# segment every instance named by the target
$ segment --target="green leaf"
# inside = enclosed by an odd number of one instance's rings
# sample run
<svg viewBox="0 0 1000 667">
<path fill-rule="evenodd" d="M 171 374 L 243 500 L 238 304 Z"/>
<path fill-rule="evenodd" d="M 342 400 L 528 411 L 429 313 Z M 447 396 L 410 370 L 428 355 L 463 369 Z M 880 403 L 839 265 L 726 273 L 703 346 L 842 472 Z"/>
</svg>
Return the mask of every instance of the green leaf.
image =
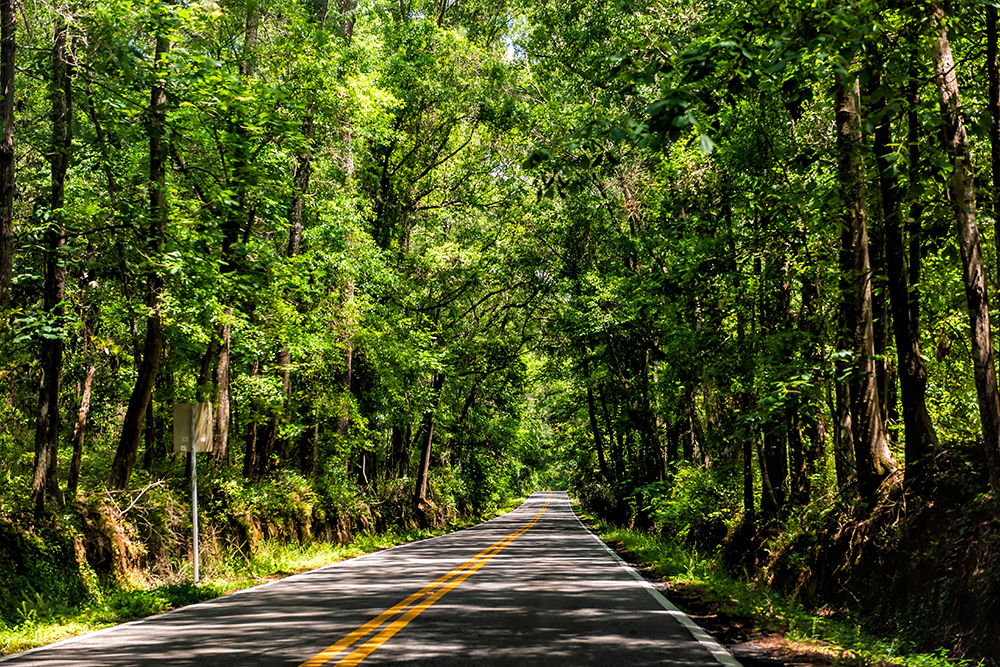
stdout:
<svg viewBox="0 0 1000 667">
<path fill-rule="evenodd" d="M 703 153 L 707 155 L 712 153 L 715 149 L 715 145 L 711 138 L 705 133 L 701 133 L 699 136 L 699 140 L 700 148 Z"/>
</svg>

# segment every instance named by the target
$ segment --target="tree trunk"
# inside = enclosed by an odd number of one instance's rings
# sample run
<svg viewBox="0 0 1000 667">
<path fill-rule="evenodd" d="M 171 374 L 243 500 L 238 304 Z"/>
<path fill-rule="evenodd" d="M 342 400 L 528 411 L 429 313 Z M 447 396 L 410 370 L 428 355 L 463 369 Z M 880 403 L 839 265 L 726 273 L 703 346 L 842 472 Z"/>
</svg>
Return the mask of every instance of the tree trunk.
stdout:
<svg viewBox="0 0 1000 667">
<path fill-rule="evenodd" d="M 144 451 L 142 467 L 146 472 L 151 472 L 154 458 L 155 437 L 154 418 L 154 405 L 152 399 L 147 406 L 147 410 L 144 420 L 143 436 L 144 440 Z"/>
<path fill-rule="evenodd" d="M 234 137 L 233 162 L 227 181 L 238 192 L 236 212 L 227 214 L 222 223 L 222 241 L 220 274 L 235 272 L 238 268 L 237 244 L 242 240 L 244 246 L 249 244 L 256 218 L 256 211 L 249 197 L 248 184 L 251 180 L 252 162 L 249 149 L 250 130 L 242 113 L 239 109 L 230 121 Z M 227 304 L 225 323 L 217 328 L 219 342 L 219 359 L 214 375 L 218 404 L 215 408 L 212 459 L 218 464 L 228 460 L 229 424 L 231 413 L 231 326 L 234 296 L 230 294 L 224 297 Z M 243 84 L 248 85 L 255 68 L 255 52 L 259 34 L 260 11 L 258 2 L 248 4 L 239 71 Z M 258 451 L 261 440 L 257 438 L 258 425 L 255 418 L 248 428 L 247 444 L 255 451 L 246 450 L 244 461 L 244 474 L 247 475 L 248 458 L 253 464 L 250 469 L 254 476 L 259 476 L 269 463 L 269 454 Z"/>
<path fill-rule="evenodd" d="M 922 254 L 921 250 L 923 205 L 918 197 L 914 197 L 910 205 L 908 218 L 905 225 L 908 242 L 907 254 L 909 259 L 907 276 L 911 319 L 914 329 L 918 336 L 920 331 L 920 305 Z M 921 129 L 919 113 L 919 87 L 922 81 L 922 73 L 918 68 L 919 54 L 914 52 L 907 93 L 907 107 L 908 182 L 912 188 L 920 182 L 920 159 Z"/>
<path fill-rule="evenodd" d="M 436 406 L 443 388 L 445 377 L 442 372 L 435 376 L 433 387 L 433 405 L 425 412 L 421 428 L 421 433 L 423 437 L 420 459 L 415 485 L 414 503 L 417 516 L 423 527 L 427 527 L 430 523 L 427 513 L 429 506 L 427 492 L 431 454 L 433 440 Z"/>
<path fill-rule="evenodd" d="M 91 82 L 87 81 L 85 86 L 84 105 L 86 113 L 90 117 L 101 156 L 101 161 L 107 184 L 107 194 L 113 201 L 117 196 L 117 184 L 109 152 L 108 141 L 99 117 L 93 96 L 93 88 Z"/>
<path fill-rule="evenodd" d="M 803 434 L 803 419 L 799 414 L 800 405 L 794 405 L 789 412 L 789 438 L 790 488 L 791 503 L 797 507 L 803 507 L 808 504 L 810 492 L 808 472 L 806 462 L 806 446 Z"/>
<path fill-rule="evenodd" d="M 988 86 L 987 107 L 991 118 L 989 127 L 992 181 L 991 202 L 994 221 L 994 238 L 997 266 L 997 287 L 1000 288 L 1000 48 L 998 48 L 998 8 L 988 2 L 985 7 L 987 19 L 987 41 L 986 64 L 988 76 Z"/>
<path fill-rule="evenodd" d="M 262 445 L 262 440 L 258 435 L 258 420 L 251 414 L 256 410 L 253 401 L 247 407 L 247 412 L 250 413 L 249 420 L 246 430 L 245 439 L 243 469 L 243 476 L 249 479 L 259 479 L 267 472 L 270 462 L 270 454 Z M 255 361 L 251 367 L 250 378 L 256 376 L 260 366 L 259 361 Z"/>
<path fill-rule="evenodd" d="M 740 390 L 736 397 L 737 408 L 742 415 L 749 415 L 754 402 L 753 390 L 755 367 L 755 359 L 748 341 L 748 327 L 753 325 L 752 316 L 748 324 L 747 309 L 745 303 L 737 303 L 736 307 L 737 323 L 737 351 L 738 371 L 741 384 Z M 744 428 L 740 429 L 743 475 L 743 505 L 745 521 L 749 526 L 755 519 L 755 503 L 753 474 L 754 442 L 757 437 L 756 429 Z M 730 271 L 733 276 L 733 286 L 737 294 L 743 294 L 745 288 L 742 274 L 737 261 L 738 256 L 735 240 L 736 236 L 732 219 L 732 206 L 727 202 L 723 209 L 730 238 L 729 257 Z"/>
<path fill-rule="evenodd" d="M 622 457 L 622 450 L 620 439 L 616 439 L 617 433 L 612 420 L 608 401 L 604 384 L 603 383 L 598 386 L 601 409 L 604 420 L 606 434 L 607 432 L 610 447 L 611 461 L 610 470 L 613 480 L 621 479 L 625 473 Z"/>
<path fill-rule="evenodd" d="M 295 195 L 289 214 L 289 231 L 285 257 L 294 258 L 300 254 L 304 222 L 305 200 L 308 191 L 312 170 L 313 137 L 314 133 L 312 114 L 307 110 L 302 126 L 302 136 L 306 144 L 306 149 L 299 154 L 293 176 Z M 291 387 L 291 379 L 290 368 L 292 360 L 288 346 L 282 346 L 276 358 L 277 373 L 282 383 L 284 400 L 287 402 Z M 280 415 L 273 414 L 267 428 L 267 437 L 274 439 L 280 426 Z M 289 441 L 283 441 L 280 449 L 283 460 L 288 458 L 290 445 Z"/>
<path fill-rule="evenodd" d="M 862 140 L 857 77 L 846 80 L 838 73 L 835 99 L 839 174 L 844 213 L 840 255 L 843 320 L 851 354 L 850 393 L 855 456 L 860 491 L 866 499 L 874 494 L 884 477 L 897 468 L 889 450 L 881 416 L 874 351 L 871 288 L 871 269 L 869 260 L 864 178 L 862 172 Z"/>
<path fill-rule="evenodd" d="M 251 420 L 247 426 L 247 430 L 245 436 L 243 476 L 248 479 L 259 479 L 263 473 L 259 471 L 266 471 L 266 466 L 263 455 L 258 446 L 259 439 L 257 434 L 258 424 L 257 420 Z"/>
<path fill-rule="evenodd" d="M 344 359 L 344 365 L 338 376 L 337 380 L 341 393 L 341 404 L 337 432 L 339 441 L 345 450 L 349 444 L 349 438 L 351 419 L 351 396 L 353 348 L 349 335 L 345 335 L 342 340 Z M 349 300 L 353 299 L 353 283 L 348 286 L 350 291 L 344 296 Z"/>
<path fill-rule="evenodd" d="M 608 465 L 605 452 L 604 440 L 604 436 L 599 425 L 593 388 L 591 387 L 590 382 L 589 362 L 585 358 L 584 363 L 585 382 L 587 383 L 587 396 L 588 412 L 594 444 L 595 450 L 597 456 L 599 469 L 604 480 L 609 483 L 613 481 Z"/>
<path fill-rule="evenodd" d="M 315 473 L 316 454 L 319 438 L 319 425 L 315 423 L 306 429 L 301 438 L 299 455 L 300 459 L 300 469 L 303 476 L 307 479 L 312 479 Z"/>
<path fill-rule="evenodd" d="M 74 439 L 74 446 L 67 485 L 66 496 L 71 503 L 76 497 L 82 460 L 82 456 L 85 440 L 86 424 L 89 411 L 93 380 L 96 372 L 96 366 L 90 364 L 84 382 L 80 405 L 73 435 Z"/>
<path fill-rule="evenodd" d="M 818 396 L 823 396 L 827 390 L 824 380 L 819 370 L 825 364 L 822 340 L 824 326 L 816 305 L 819 295 L 819 273 L 811 253 L 806 249 L 807 258 L 801 280 L 801 309 L 805 329 L 809 336 L 804 356 L 812 368 L 815 375 L 813 386 Z M 823 459 L 826 439 L 826 426 L 822 399 L 817 399 L 814 411 L 809 415 L 800 414 L 803 424 L 803 429 L 809 444 L 805 453 L 805 463 L 807 476 L 817 473 L 819 462 Z M 811 494 L 811 489 L 806 490 Z"/>
<path fill-rule="evenodd" d="M 891 150 L 891 119 L 886 115 L 876 127 L 874 133 L 874 144 L 884 219 L 885 259 L 897 361 L 897 367 L 903 414 L 905 441 L 905 474 L 907 482 L 917 482 L 921 477 L 922 464 L 939 444 L 926 404 L 927 373 L 919 345 L 919 335 L 910 302 L 902 222 L 900 212 L 903 193 L 888 157 Z M 884 98 L 876 107 L 876 113 L 886 114 Z"/>
<path fill-rule="evenodd" d="M 278 368 L 278 374 L 282 384 L 282 392 L 284 404 L 284 410 L 288 410 L 288 400 L 291 393 L 291 365 L 292 361 L 290 351 L 287 347 L 282 347 L 278 354 L 276 361 Z M 272 418 L 272 423 L 271 428 L 275 433 L 279 446 L 280 455 L 283 461 L 288 461 L 291 456 L 291 441 L 286 437 L 278 438 L 281 415 L 277 415 Z"/>
<path fill-rule="evenodd" d="M 2 97 L 0 104 L 0 118 L 3 124 L 3 136 L 0 142 L 0 307 L 6 302 L 12 275 L 13 251 L 13 204 L 15 184 L 15 161 L 13 137 L 15 86 L 16 3 L 12 0 L 0 0 L 0 90 Z"/>
<path fill-rule="evenodd" d="M 391 426 L 390 434 L 388 472 L 398 477 L 402 477 L 408 466 L 410 437 L 407 429 L 395 424 Z"/>
<path fill-rule="evenodd" d="M 1000 493 L 1000 400 L 997 393 L 997 382 L 990 328 L 988 302 L 979 232 L 976 221 L 976 202 L 971 154 L 968 143 L 954 60 L 944 21 L 944 10 L 937 4 L 930 6 L 931 19 L 937 31 L 931 49 L 944 126 L 945 148 L 953 167 L 949 184 L 963 266 L 963 275 L 969 320 L 974 373 L 985 454 L 993 493 Z"/>
<path fill-rule="evenodd" d="M 340 417 L 338 427 L 338 435 L 343 446 L 347 446 L 351 422 L 350 403 L 352 380 L 354 312 L 355 285 L 353 277 L 348 273 L 343 291 L 343 306 L 342 311 L 347 316 L 343 318 L 344 330 L 342 338 L 342 344 L 344 352 L 344 366 L 339 381 L 343 397 Z M 345 147 L 343 167 L 346 180 L 349 184 L 353 181 L 355 169 L 352 136 L 349 129 L 344 129 L 341 139 Z M 350 248 L 356 244 L 352 234 L 348 233 L 345 241 Z M 346 35 L 349 42 L 350 33 Z"/>
<path fill-rule="evenodd" d="M 375 452 L 367 449 L 362 449 L 359 454 L 357 473 L 357 484 L 360 489 L 364 491 L 371 490 L 378 473 L 377 470 L 378 465 L 377 460 L 377 456 Z"/>
<path fill-rule="evenodd" d="M 680 424 L 680 416 L 675 416 L 667 428 L 666 441 L 666 458 L 668 463 L 675 463 L 679 461 L 681 457 L 681 446 L 682 430 Z"/>
<path fill-rule="evenodd" d="M 682 431 L 681 452 L 682 459 L 692 463 L 695 459 L 697 446 L 696 427 L 696 417 L 692 408 L 690 399 L 687 399 L 682 409 L 682 413 L 684 417 L 684 426 Z"/>
<path fill-rule="evenodd" d="M 210 381 L 214 376 L 214 367 L 219 348 L 219 331 L 213 331 L 212 335 L 203 357 L 196 385 L 196 402 L 205 402 L 209 400 Z"/>
<path fill-rule="evenodd" d="M 855 499 L 858 494 L 857 481 L 857 466 L 854 453 L 854 445 L 853 424 L 851 410 L 850 383 L 845 380 L 838 380 L 835 385 L 835 395 L 836 430 L 834 438 L 834 458 L 838 487 L 843 498 L 849 502 Z M 843 377 L 848 371 L 848 363 L 839 360 L 836 364 L 836 373 L 838 377 Z"/>
<path fill-rule="evenodd" d="M 420 431 L 422 438 L 421 451 L 416 481 L 415 511 L 422 528 L 426 528 L 431 524 L 427 514 L 428 505 L 427 492 L 429 472 L 434 430 L 434 412 L 427 412 L 424 416 Z"/>
<path fill-rule="evenodd" d="M 653 408 L 652 393 L 650 383 L 651 370 L 650 365 L 650 352 L 647 347 L 638 358 L 642 362 L 636 366 L 641 378 L 638 411 L 642 439 L 645 452 L 644 456 L 647 469 L 646 474 L 648 481 L 661 481 L 665 479 L 666 468 L 662 451 L 656 414 Z"/>
<path fill-rule="evenodd" d="M 786 242 L 781 240 L 779 250 L 770 249 L 764 268 L 764 286 L 760 301 L 760 331 L 770 339 L 775 363 L 780 367 L 788 364 L 791 358 L 791 351 L 784 335 L 790 327 L 790 308 L 792 292 L 789 278 L 791 246 Z M 763 437 L 762 479 L 766 476 L 767 486 L 762 486 L 760 508 L 765 517 L 776 518 L 784 512 L 788 497 L 789 475 L 789 444 L 790 428 L 794 423 L 794 410 L 773 410 L 765 426 Z"/>
<path fill-rule="evenodd" d="M 750 433 L 743 436 L 742 450 L 743 464 L 743 501 L 744 515 L 748 521 L 754 519 L 756 513 L 755 508 L 754 485 L 753 479 L 754 437 Z M 749 410 L 751 406 L 748 400 L 745 407 Z"/>
<path fill-rule="evenodd" d="M 272 459 L 276 451 L 277 437 L 276 429 L 265 427 L 258 438 L 257 446 L 260 454 L 258 461 L 263 465 L 258 469 L 256 477 L 261 479 L 266 475 Z M 255 430 L 257 427 L 256 421 L 253 426 Z"/>
<path fill-rule="evenodd" d="M 216 388 L 216 398 L 213 415 L 213 445 L 212 458 L 217 462 L 223 462 L 228 460 L 229 427 L 232 408 L 231 401 L 230 356 L 231 348 L 231 328 L 230 319 L 232 315 L 231 305 L 226 312 L 226 322 L 217 329 L 216 337 L 218 341 L 218 359 L 213 374 L 213 383 Z"/>
<path fill-rule="evenodd" d="M 135 385 L 131 394 L 109 479 L 110 488 L 118 490 L 127 488 L 136 461 L 144 418 L 150 401 L 164 346 L 164 334 L 159 311 L 163 282 L 155 267 L 150 267 L 147 274 L 147 302 L 151 310 L 147 325 L 142 360 L 139 366 Z M 157 79 L 152 86 L 149 111 L 150 121 L 149 155 L 150 221 L 147 244 L 147 254 L 151 262 L 159 255 L 165 234 L 168 215 L 167 206 L 166 165 L 168 146 L 164 138 L 166 94 L 163 80 Z M 170 41 L 165 33 L 159 33 L 156 39 L 154 61 L 157 72 L 162 73 L 166 56 L 170 49 Z M 166 17 L 161 12 L 157 16 L 158 27 L 162 27 Z"/>
<path fill-rule="evenodd" d="M 278 438 L 282 419 L 283 409 L 269 408 L 270 417 L 261 437 L 265 443 L 265 448 L 278 451 L 281 462 L 287 462 L 290 456 L 290 442 L 286 439 Z M 283 346 L 276 355 L 275 362 L 276 374 L 281 382 L 282 401 L 286 404 L 290 394 L 291 384 L 291 375 L 290 371 L 291 357 L 289 349 Z"/>
<path fill-rule="evenodd" d="M 72 71 L 66 24 L 60 19 L 55 26 L 51 56 L 51 110 L 52 136 L 50 150 L 51 172 L 51 190 L 49 204 L 50 219 L 48 223 L 43 305 L 51 326 L 60 329 L 59 333 L 43 339 L 41 346 L 41 369 L 35 439 L 35 460 L 31 497 L 36 515 L 42 515 L 47 494 L 54 500 L 61 502 L 56 474 L 60 424 L 59 413 L 59 401 L 64 343 L 61 330 L 64 308 L 66 271 L 62 255 L 65 244 L 65 218 L 64 213 L 65 185 L 69 164 L 73 133 L 72 114 Z"/>
<path fill-rule="evenodd" d="M 761 489 L 762 494 L 760 504 L 761 514 L 766 517 L 773 518 L 779 517 L 784 509 L 787 494 L 788 470 L 788 428 L 782 419 L 778 423 L 771 423 L 764 432 L 761 459 L 761 471 L 762 481 L 766 482 Z"/>
<path fill-rule="evenodd" d="M 873 332 L 873 341 L 877 394 L 879 398 L 879 407 L 880 419 L 885 431 L 890 411 L 890 393 L 889 388 L 892 380 L 886 354 L 888 347 L 888 304 L 883 287 L 883 279 L 885 275 L 884 244 L 882 231 L 873 226 L 869 242 L 871 261 L 872 290 Z"/>
<path fill-rule="evenodd" d="M 609 483 L 613 481 L 611 475 L 608 465 L 605 453 L 604 438 L 597 419 L 596 406 L 593 389 L 588 384 L 587 393 L 588 411 L 599 469 L 604 480 Z"/>
<path fill-rule="evenodd" d="M 314 133 L 312 116 L 307 114 L 303 121 L 302 136 L 311 147 L 298 156 L 298 160 L 293 179 L 296 191 L 289 217 L 289 238 L 286 253 L 288 257 L 296 257 L 300 252 L 304 222 L 305 196 L 308 191 L 312 170 L 311 149 Z"/>
<path fill-rule="evenodd" d="M 779 502 L 775 494 L 775 490 L 771 483 L 769 475 L 767 471 L 768 467 L 763 448 L 758 440 L 757 445 L 758 462 L 761 475 L 761 492 L 762 496 L 761 505 L 761 513 L 766 518 L 774 518 L 776 515 L 776 508 L 780 506 Z"/>
</svg>

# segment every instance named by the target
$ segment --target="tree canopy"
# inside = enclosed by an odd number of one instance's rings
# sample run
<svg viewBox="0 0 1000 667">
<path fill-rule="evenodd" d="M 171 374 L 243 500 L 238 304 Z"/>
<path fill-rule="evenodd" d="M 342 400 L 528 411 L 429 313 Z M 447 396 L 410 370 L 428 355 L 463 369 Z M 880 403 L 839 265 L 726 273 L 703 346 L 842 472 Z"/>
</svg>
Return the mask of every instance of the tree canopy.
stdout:
<svg viewBox="0 0 1000 667">
<path fill-rule="evenodd" d="M 23 6 L 0 0 L 4 138 L 0 145 L 0 378 L 0 515 L 26 511 L 42 518 L 68 503 L 138 490 L 160 480 L 183 490 L 186 465 L 170 451 L 172 404 L 211 401 L 215 411 L 209 486 L 231 501 L 280 481 L 315 494 L 323 521 L 354 512 L 372 525 L 440 523 L 457 513 L 478 513 L 542 485 L 569 488 L 591 506 L 632 521 L 692 466 L 723 475 L 729 495 L 719 504 L 748 526 L 767 527 L 825 501 L 842 513 L 865 512 L 894 492 L 931 502 L 945 462 L 958 452 L 982 472 L 979 493 L 1000 492 L 1000 416 L 989 301 L 1000 285 L 1000 84 L 993 4 L 842 2 L 838 0 L 698 3 L 566 0 L 453 0 L 377 2 L 310 0 L 55 0 Z"/>
</svg>

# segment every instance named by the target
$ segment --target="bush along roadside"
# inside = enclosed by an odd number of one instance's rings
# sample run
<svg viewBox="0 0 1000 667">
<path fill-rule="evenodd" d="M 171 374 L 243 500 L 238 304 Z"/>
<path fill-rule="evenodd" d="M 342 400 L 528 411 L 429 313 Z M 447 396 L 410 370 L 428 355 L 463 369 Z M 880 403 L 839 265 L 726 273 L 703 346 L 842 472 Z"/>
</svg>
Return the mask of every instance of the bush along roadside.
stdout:
<svg viewBox="0 0 1000 667">
<path fill-rule="evenodd" d="M 991 503 L 981 499 L 934 509 L 912 503 L 905 513 L 900 497 L 888 493 L 877 508 L 857 508 L 836 526 L 828 525 L 844 508 L 832 512 L 836 499 L 817 499 L 798 514 L 769 526 L 766 532 L 748 530 L 734 481 L 727 473 L 684 465 L 675 470 L 671 480 L 642 488 L 614 503 L 605 493 L 591 506 L 583 496 L 577 512 L 605 542 L 650 576 L 665 582 L 668 596 L 695 615 L 722 643 L 770 653 L 767 657 L 820 664 L 946 666 L 997 664 L 988 642 L 992 639 L 967 630 L 987 626 L 995 616 L 965 620 L 956 607 L 959 599 L 987 614 L 994 600 L 969 588 L 976 585 L 975 569 L 957 568 L 948 571 L 943 565 L 977 557 L 986 589 L 998 571 L 988 555 L 994 542 Z M 921 575 L 924 589 L 902 588 L 901 581 Z M 931 577 L 926 566 L 936 555 L 944 560 Z M 960 471 L 953 471 L 951 484 L 961 488 Z M 920 594 L 934 591 L 934 609 Z M 852 534 L 856 537 L 850 554 L 844 552 Z M 884 596 L 880 604 L 869 604 L 878 595 Z M 936 625 L 926 622 L 936 612 Z"/>
</svg>

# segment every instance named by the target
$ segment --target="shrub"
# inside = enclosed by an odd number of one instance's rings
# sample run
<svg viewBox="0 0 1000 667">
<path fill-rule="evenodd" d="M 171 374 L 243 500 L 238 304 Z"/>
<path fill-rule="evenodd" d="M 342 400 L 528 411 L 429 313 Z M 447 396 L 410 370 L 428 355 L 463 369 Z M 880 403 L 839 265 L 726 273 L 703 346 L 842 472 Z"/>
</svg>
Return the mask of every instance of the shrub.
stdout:
<svg viewBox="0 0 1000 667">
<path fill-rule="evenodd" d="M 740 505 L 739 489 L 731 469 L 724 468 L 714 471 L 688 464 L 680 464 L 669 481 L 650 484 L 637 489 L 632 498 L 640 511 L 646 513 L 664 538 L 686 542 L 703 548 L 713 548 L 722 543 L 728 531 L 728 527 L 739 517 Z"/>
</svg>

